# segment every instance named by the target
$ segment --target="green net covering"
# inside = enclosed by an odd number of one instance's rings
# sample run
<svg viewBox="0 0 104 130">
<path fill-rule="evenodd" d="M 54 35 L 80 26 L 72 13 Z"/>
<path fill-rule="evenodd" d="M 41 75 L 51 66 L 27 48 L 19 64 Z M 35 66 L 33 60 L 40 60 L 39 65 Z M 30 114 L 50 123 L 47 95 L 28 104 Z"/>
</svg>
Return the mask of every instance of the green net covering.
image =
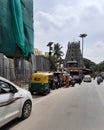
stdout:
<svg viewBox="0 0 104 130">
<path fill-rule="evenodd" d="M 0 0 L 0 52 L 5 54 L 6 55 L 10 57 L 18 57 L 25 56 L 29 57 L 34 51 L 34 43 L 33 39 L 34 35 L 33 24 L 33 0 Z"/>
</svg>

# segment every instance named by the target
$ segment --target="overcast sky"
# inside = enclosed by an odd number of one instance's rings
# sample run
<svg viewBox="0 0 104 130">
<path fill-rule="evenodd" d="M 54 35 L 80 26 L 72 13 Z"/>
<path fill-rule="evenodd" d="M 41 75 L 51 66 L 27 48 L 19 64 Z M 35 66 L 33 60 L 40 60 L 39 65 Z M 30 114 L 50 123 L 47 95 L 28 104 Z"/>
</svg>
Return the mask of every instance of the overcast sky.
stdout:
<svg viewBox="0 0 104 130">
<path fill-rule="evenodd" d="M 96 63 L 98 63 L 104 60 L 104 0 L 34 0 L 34 47 L 39 49 L 40 51 L 44 52 L 48 51 L 48 49 L 47 44 L 51 41 L 55 43 L 60 43 L 63 48 L 62 50 L 66 56 L 66 54 L 68 42 L 77 41 L 81 40 L 82 39 L 78 36 L 81 34 L 86 32 L 87 36 L 84 40 L 84 57 L 89 59 Z"/>
</svg>

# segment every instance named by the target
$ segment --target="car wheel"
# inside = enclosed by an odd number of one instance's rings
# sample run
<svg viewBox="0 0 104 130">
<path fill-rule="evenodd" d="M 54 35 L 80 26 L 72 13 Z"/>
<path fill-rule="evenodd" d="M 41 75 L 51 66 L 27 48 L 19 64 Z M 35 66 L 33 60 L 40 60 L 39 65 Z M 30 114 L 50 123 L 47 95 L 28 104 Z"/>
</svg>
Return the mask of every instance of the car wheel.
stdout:
<svg viewBox="0 0 104 130">
<path fill-rule="evenodd" d="M 31 113 L 32 105 L 30 101 L 26 101 L 23 106 L 22 110 L 22 114 L 21 118 L 24 119 L 28 118 L 29 117 Z"/>
</svg>

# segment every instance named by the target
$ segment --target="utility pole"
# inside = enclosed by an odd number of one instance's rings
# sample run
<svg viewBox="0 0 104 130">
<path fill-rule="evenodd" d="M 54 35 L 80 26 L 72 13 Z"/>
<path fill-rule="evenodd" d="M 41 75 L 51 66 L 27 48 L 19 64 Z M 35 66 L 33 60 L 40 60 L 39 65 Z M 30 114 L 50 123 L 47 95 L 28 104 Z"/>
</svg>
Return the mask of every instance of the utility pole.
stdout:
<svg viewBox="0 0 104 130">
<path fill-rule="evenodd" d="M 52 50 L 52 46 L 53 42 L 49 42 L 47 45 L 49 48 L 49 69 L 51 72 L 51 58 Z"/>
</svg>

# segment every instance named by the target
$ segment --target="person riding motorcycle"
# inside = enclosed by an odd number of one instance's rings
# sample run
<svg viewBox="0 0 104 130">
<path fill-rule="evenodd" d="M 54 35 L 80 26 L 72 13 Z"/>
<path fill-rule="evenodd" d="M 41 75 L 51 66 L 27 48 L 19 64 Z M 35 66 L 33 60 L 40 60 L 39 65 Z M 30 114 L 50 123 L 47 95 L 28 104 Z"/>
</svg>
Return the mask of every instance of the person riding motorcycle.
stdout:
<svg viewBox="0 0 104 130">
<path fill-rule="evenodd" d="M 101 76 L 99 74 L 97 77 L 97 84 L 100 84 L 103 80 Z"/>
</svg>

